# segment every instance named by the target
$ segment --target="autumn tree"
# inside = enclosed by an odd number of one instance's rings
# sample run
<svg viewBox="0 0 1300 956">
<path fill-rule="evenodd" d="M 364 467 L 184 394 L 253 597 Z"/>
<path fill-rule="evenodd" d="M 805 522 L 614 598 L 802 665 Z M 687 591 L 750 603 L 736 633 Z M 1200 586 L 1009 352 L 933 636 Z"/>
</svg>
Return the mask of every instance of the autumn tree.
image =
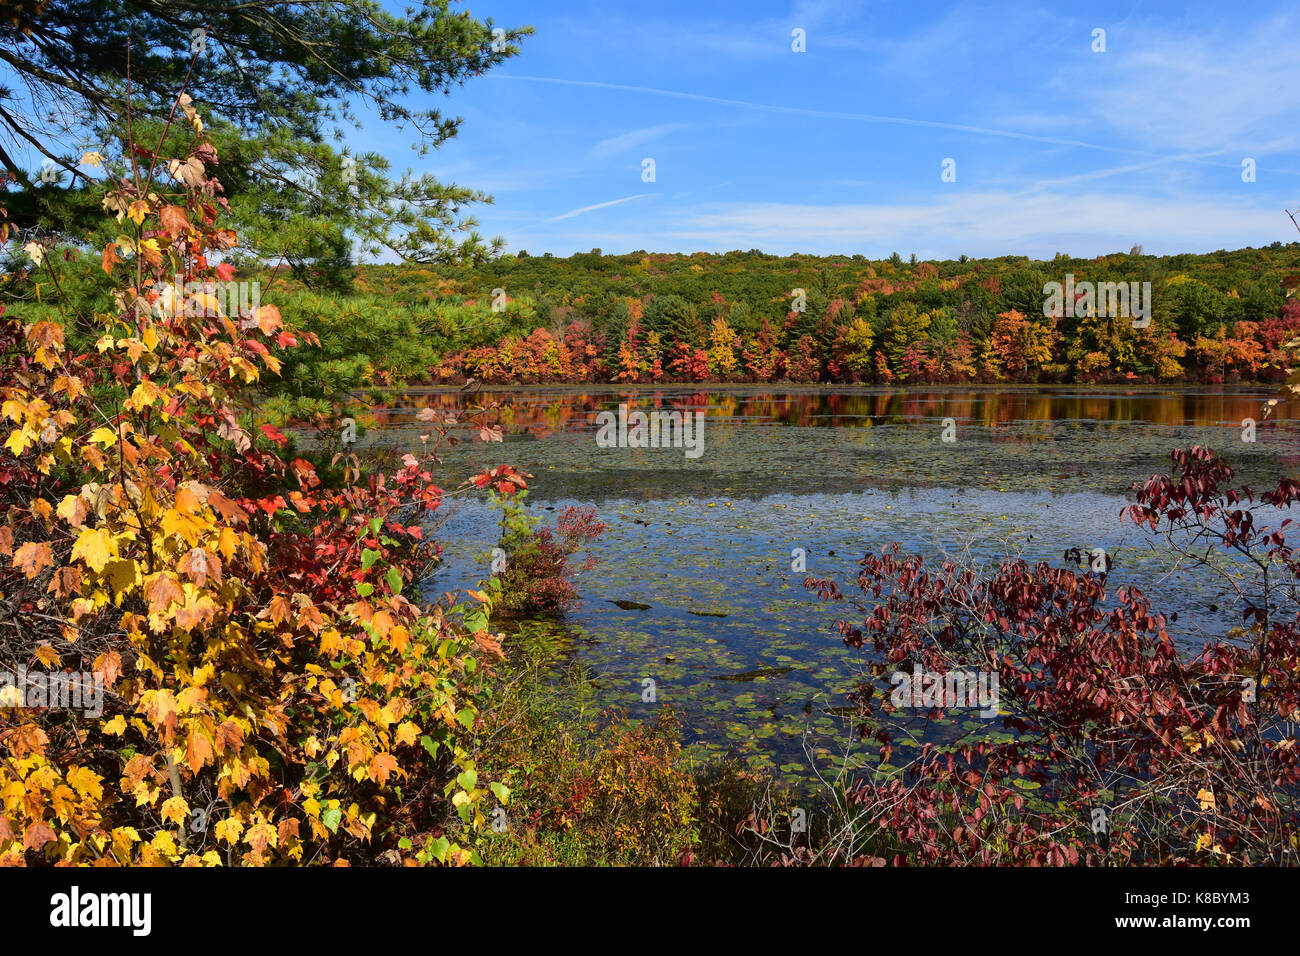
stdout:
<svg viewBox="0 0 1300 956">
<path fill-rule="evenodd" d="M 905 353 L 912 347 L 926 339 L 926 334 L 931 324 L 930 314 L 920 312 L 913 303 L 907 302 L 890 312 L 881 343 L 891 368 L 896 372 L 902 367 Z"/>
<path fill-rule="evenodd" d="M 1030 321 L 1020 312 L 1013 310 L 999 314 L 994 324 L 990 340 L 992 351 L 999 366 L 1010 378 L 1021 378 L 1052 360 L 1051 330 L 1039 323 Z"/>
</svg>

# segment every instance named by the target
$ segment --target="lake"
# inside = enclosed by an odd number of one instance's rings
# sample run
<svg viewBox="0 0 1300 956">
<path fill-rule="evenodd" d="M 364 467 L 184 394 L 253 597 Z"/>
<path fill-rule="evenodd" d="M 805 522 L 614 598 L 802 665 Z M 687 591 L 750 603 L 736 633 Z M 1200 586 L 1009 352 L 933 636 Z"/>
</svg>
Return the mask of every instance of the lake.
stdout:
<svg viewBox="0 0 1300 956">
<path fill-rule="evenodd" d="M 599 564 L 578 580 L 583 602 L 552 627 L 562 662 L 589 668 L 599 702 L 642 717 L 667 702 L 682 715 L 688 748 L 702 757 L 729 750 L 751 765 L 805 780 L 811 768 L 879 766 L 879 757 L 854 742 L 839 709 L 866 657 L 843 646 L 831 627 L 848 606 L 823 604 L 801 585 L 806 575 L 835 577 L 848 593 L 861 555 L 893 540 L 930 558 L 964 552 L 989 561 L 1010 554 L 1060 563 L 1066 550 L 1104 548 L 1114 562 L 1107 589 L 1137 582 L 1158 611 L 1179 616 L 1170 633 L 1193 648 L 1237 622 L 1220 611 L 1230 603 L 1222 581 L 1177 566 L 1155 538 L 1119 518 L 1135 483 L 1169 469 L 1169 450 L 1200 443 L 1225 453 L 1243 480 L 1261 488 L 1300 471 L 1300 405 L 1284 402 L 1252 434 L 1244 419 L 1259 421 L 1269 389 L 1029 387 L 1025 388 L 635 387 L 572 386 L 486 390 L 476 393 L 414 388 L 389 407 L 377 408 L 361 447 L 398 453 L 420 448 L 418 410 L 427 406 L 445 410 L 493 402 L 507 438 L 501 445 L 464 441 L 442 454 L 449 485 L 478 468 L 507 463 L 531 473 L 528 507 L 547 517 L 566 504 L 593 504 L 609 528 L 592 550 Z M 481 501 L 455 499 L 440 508 L 434 536 L 445 548 L 445 562 L 424 586 L 427 597 L 472 585 L 487 573 L 482 558 L 497 542 L 496 514 Z M 703 453 L 690 459 L 681 448 L 600 447 L 596 416 L 620 405 L 704 412 Z M 996 735 L 995 724 L 957 720 L 958 731 Z M 654 681 L 655 702 L 642 700 L 646 678 Z"/>
</svg>

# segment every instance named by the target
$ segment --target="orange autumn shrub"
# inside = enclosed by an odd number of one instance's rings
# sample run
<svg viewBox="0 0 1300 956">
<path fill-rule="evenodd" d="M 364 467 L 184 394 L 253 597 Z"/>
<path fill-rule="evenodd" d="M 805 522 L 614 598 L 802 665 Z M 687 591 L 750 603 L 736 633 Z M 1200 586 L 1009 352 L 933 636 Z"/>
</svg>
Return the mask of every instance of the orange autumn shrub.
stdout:
<svg viewBox="0 0 1300 956">
<path fill-rule="evenodd" d="M 485 672 L 500 650 L 487 628 L 488 595 L 478 594 L 459 627 L 446 607 L 423 608 L 405 594 L 433 546 L 423 539 L 421 517 L 443 500 L 426 459 L 407 455 L 396 472 L 365 475 L 354 457 L 345 462 L 342 486 L 327 487 L 309 461 L 281 457 L 286 438 L 271 426 L 253 427 L 250 393 L 300 341 L 273 305 L 228 312 L 215 292 L 234 275 L 219 259 L 239 238 L 218 224 L 225 199 L 211 171 L 220 161 L 188 96 L 180 96 L 172 120 L 190 131 L 183 154 L 158 155 L 175 130 L 153 149 L 133 141 L 102 184 L 104 209 L 121 232 L 94 255 L 116 304 L 102 315 L 69 309 L 61 322 L 0 316 L 0 616 L 0 864 L 174 865 L 471 862 L 488 799 L 508 800 L 506 788 L 479 778 L 469 746 Z M 52 242 L 25 246 L 36 275 L 59 289 L 61 268 L 80 254 L 76 240 L 59 249 Z M 472 480 L 508 495 L 525 482 L 503 465 Z M 79 690 L 56 701 L 30 693 L 36 686 Z"/>
</svg>

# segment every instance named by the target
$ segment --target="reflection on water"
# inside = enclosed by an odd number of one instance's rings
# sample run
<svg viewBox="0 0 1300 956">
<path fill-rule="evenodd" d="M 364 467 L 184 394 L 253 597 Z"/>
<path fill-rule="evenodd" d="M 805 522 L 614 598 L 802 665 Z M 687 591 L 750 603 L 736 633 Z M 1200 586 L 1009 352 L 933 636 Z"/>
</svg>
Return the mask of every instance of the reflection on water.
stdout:
<svg viewBox="0 0 1300 956">
<path fill-rule="evenodd" d="M 428 427 L 416 417 L 426 406 L 457 413 L 462 443 L 441 449 L 448 485 L 470 473 L 505 462 L 532 472 L 534 497 L 567 497 L 597 502 L 627 493 L 650 499 L 725 493 L 740 497 L 811 491 L 850 493 L 868 488 L 948 487 L 1127 494 L 1133 483 L 1168 469 L 1168 451 L 1200 443 L 1226 453 L 1245 481 L 1255 484 L 1300 471 L 1300 404 L 1281 403 L 1248 442 L 1243 440 L 1243 420 L 1260 421 L 1268 391 L 1219 389 L 1100 391 L 1073 389 L 928 389 L 924 391 L 737 388 L 704 392 L 682 387 L 624 389 L 577 387 L 483 391 L 413 390 L 391 405 L 373 410 L 372 428 L 360 445 L 368 451 L 417 452 Z M 688 460 L 680 449 L 600 448 L 595 442 L 597 413 L 625 402 L 643 411 L 661 407 L 705 411 L 704 455 Z M 506 445 L 473 442 L 467 412 L 474 408 L 504 428 Z M 954 420 L 955 442 L 941 441 L 945 418 Z"/>
<path fill-rule="evenodd" d="M 746 386 L 721 390 L 676 386 L 627 388 L 586 386 L 490 389 L 467 393 L 444 389 L 410 389 L 395 404 L 372 409 L 376 425 L 410 424 L 422 407 L 449 410 L 500 402 L 502 422 L 542 438 L 554 431 L 593 428 L 596 413 L 626 401 L 642 408 L 668 407 L 704 410 L 710 418 L 747 424 L 850 427 L 953 417 L 958 423 L 994 427 L 1020 422 L 1134 422 L 1170 426 L 1238 426 L 1245 418 L 1261 419 L 1263 402 L 1274 393 L 1266 388 L 1228 389 L 1217 388 L 1102 390 L 1066 387 L 902 389 L 819 387 L 794 390 Z M 1300 401 L 1280 402 L 1270 418 L 1283 421 L 1300 419 Z"/>
<path fill-rule="evenodd" d="M 647 716 L 640 692 L 646 676 L 684 717 L 687 743 L 704 750 L 733 749 L 752 765 L 798 776 L 808 771 L 803 739 L 825 756 L 844 738 L 843 720 L 828 711 L 842 703 L 864 658 L 842 646 L 831 625 L 848 607 L 821 604 L 801 585 L 805 574 L 791 566 L 795 548 L 807 553 L 807 574 L 834 576 L 847 585 L 862 554 L 892 540 L 929 557 L 965 550 L 984 562 L 1010 554 L 1060 563 L 1066 550 L 1104 548 L 1115 559 L 1108 590 L 1136 582 L 1159 612 L 1179 615 L 1174 638 L 1195 646 L 1228 628 L 1223 580 L 1177 566 L 1154 538 L 1118 518 L 1134 484 L 1168 468 L 1171 448 L 1205 444 L 1224 452 L 1243 480 L 1262 487 L 1300 465 L 1300 404 L 1282 403 L 1249 442 L 1243 439 L 1243 419 L 1261 419 L 1267 389 L 1091 390 L 1069 388 L 884 390 L 852 389 L 673 388 L 582 387 L 483 391 L 413 390 L 374 414 L 367 445 L 399 454 L 418 445 L 420 408 L 460 410 L 483 405 L 506 429 L 505 444 L 465 442 L 442 450 L 449 486 L 475 469 L 506 462 L 532 472 L 529 505 L 545 515 L 564 503 L 595 504 L 610 529 L 594 548 L 600 564 L 578 583 L 585 602 L 563 620 L 571 657 L 593 667 L 602 703 Z M 705 454 L 691 461 L 678 449 L 599 448 L 595 441 L 595 414 L 625 401 L 639 408 L 703 409 L 706 413 Z M 480 501 L 444 505 L 436 537 L 445 547 L 446 563 L 426 586 L 427 596 L 475 584 L 487 571 L 474 560 L 496 544 L 497 517 Z M 956 442 L 940 440 L 945 417 L 956 420 Z M 975 723 L 969 733 L 997 734 L 996 725 Z M 858 752 L 863 767 L 879 761 L 878 754 Z M 757 680 L 731 680 L 758 670 Z"/>
</svg>

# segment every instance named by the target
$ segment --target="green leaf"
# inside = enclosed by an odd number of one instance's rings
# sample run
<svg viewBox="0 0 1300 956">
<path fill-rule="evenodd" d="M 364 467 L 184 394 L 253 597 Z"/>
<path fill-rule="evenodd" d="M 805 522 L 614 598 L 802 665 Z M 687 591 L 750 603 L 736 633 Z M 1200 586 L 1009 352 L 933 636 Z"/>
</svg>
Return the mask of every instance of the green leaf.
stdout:
<svg viewBox="0 0 1300 956">
<path fill-rule="evenodd" d="M 427 735 L 424 735 L 419 739 L 424 749 L 432 756 L 436 758 L 440 744 Z"/>
<path fill-rule="evenodd" d="M 458 785 L 465 791 L 471 791 L 475 786 L 477 782 L 477 772 L 473 769 L 468 769 L 459 774 L 456 779 Z"/>
<path fill-rule="evenodd" d="M 368 570 L 380 556 L 380 552 L 367 548 L 362 551 L 362 557 L 361 566 L 362 570 Z"/>
<path fill-rule="evenodd" d="M 332 833 L 336 832 L 342 816 L 341 809 L 337 807 L 333 807 L 324 809 L 321 815 L 321 821 Z"/>
<path fill-rule="evenodd" d="M 456 717 L 457 721 L 463 725 L 467 730 L 472 729 L 475 721 L 476 713 L 472 708 L 467 707 L 462 709 L 457 712 Z"/>
<path fill-rule="evenodd" d="M 385 579 L 394 594 L 400 594 L 403 586 L 401 571 L 396 567 L 390 567 L 385 576 Z"/>
<path fill-rule="evenodd" d="M 481 631 L 486 630 L 488 625 L 488 616 L 482 605 L 479 606 L 465 614 L 464 621 L 466 629 L 472 634 Z"/>
<path fill-rule="evenodd" d="M 450 848 L 450 843 L 446 837 L 440 837 L 431 841 L 426 848 L 434 859 L 441 863 L 445 861 Z"/>
<path fill-rule="evenodd" d="M 489 788 L 502 804 L 508 804 L 510 795 L 510 789 L 502 783 L 496 782 L 489 783 Z"/>
</svg>

